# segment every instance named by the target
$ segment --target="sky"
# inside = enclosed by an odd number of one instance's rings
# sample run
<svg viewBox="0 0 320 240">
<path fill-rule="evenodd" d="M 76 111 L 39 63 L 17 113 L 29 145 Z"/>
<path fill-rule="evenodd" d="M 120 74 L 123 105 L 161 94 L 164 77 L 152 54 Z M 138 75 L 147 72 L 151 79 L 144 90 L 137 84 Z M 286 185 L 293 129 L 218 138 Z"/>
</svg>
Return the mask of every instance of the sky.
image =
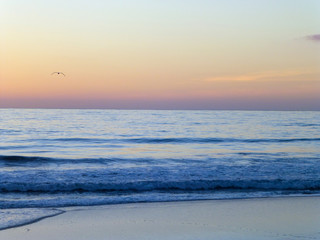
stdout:
<svg viewBox="0 0 320 240">
<path fill-rule="evenodd" d="M 123 109 L 172 109 L 303 110 L 320 110 L 320 1 L 316 0 L 167 0 L 117 0 L 112 1 L 88 0 L 57 0 L 53 1 L 37 0 L 0 0 L 0 108 L 100 108 Z M 66 76 L 55 74 L 51 72 L 63 72 Z"/>
</svg>

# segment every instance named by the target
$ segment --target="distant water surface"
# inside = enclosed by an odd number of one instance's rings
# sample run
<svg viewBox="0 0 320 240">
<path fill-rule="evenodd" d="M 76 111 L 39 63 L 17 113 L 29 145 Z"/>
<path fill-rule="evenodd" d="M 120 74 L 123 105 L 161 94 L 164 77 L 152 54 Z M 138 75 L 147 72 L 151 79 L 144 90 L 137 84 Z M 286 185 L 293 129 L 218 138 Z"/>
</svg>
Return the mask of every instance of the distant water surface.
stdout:
<svg viewBox="0 0 320 240">
<path fill-rule="evenodd" d="M 165 201 L 205 199 L 219 199 L 317 194 L 320 192 L 320 112 L 224 111 L 167 111 L 127 110 L 60 110 L 28 109 L 0 109 L 0 209 L 40 207 L 54 207 L 134 202 Z"/>
</svg>

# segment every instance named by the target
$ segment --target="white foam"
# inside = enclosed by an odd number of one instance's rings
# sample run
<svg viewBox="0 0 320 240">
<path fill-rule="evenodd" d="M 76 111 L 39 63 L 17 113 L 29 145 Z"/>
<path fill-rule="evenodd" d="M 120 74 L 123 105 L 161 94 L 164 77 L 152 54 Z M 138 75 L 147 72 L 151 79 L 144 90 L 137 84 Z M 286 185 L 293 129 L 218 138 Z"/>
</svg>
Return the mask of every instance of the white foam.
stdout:
<svg viewBox="0 0 320 240">
<path fill-rule="evenodd" d="M 38 221 L 44 218 L 54 216 L 63 213 L 63 211 L 62 210 L 52 209 L 41 209 L 29 208 L 25 208 L 23 209 L 1 209 L 0 212 L 0 230 L 20 226 L 34 222 Z"/>
</svg>

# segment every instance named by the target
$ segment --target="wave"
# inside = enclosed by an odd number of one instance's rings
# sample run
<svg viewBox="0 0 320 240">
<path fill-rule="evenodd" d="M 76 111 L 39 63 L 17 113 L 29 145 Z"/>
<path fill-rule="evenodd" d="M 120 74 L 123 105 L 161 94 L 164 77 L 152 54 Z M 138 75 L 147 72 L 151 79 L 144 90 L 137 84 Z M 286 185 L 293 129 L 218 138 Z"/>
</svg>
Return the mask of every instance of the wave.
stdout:
<svg viewBox="0 0 320 240">
<path fill-rule="evenodd" d="M 25 166 L 30 166 L 34 165 L 39 166 L 42 164 L 75 164 L 73 165 L 80 164 L 101 164 L 105 165 L 113 163 L 121 164 L 122 163 L 131 163 L 134 161 L 135 164 L 142 163 L 147 164 L 145 163 L 161 162 L 161 160 L 159 159 L 146 158 L 142 158 L 131 160 L 133 159 L 127 158 L 69 158 L 47 157 L 34 156 L 12 155 L 0 155 L 0 166 L 2 164 L 12 166 L 18 165 Z M 172 162 L 179 161 L 182 159 L 171 159 Z M 188 160 L 191 161 L 193 160 Z"/>
<path fill-rule="evenodd" d="M 160 144 L 164 143 L 164 144 L 168 143 L 175 144 L 185 144 L 192 143 L 190 144 L 213 143 L 226 143 L 230 142 L 247 143 L 271 143 L 294 142 L 307 142 L 320 141 L 320 138 L 270 138 L 252 139 L 230 138 L 187 138 L 183 137 L 179 138 L 149 138 L 143 137 L 145 138 L 65 138 L 43 139 L 27 139 L 28 142 L 34 141 L 49 142 L 63 142 L 68 143 L 66 142 L 79 143 L 97 143 L 95 144 L 112 143 L 116 144 L 119 143 L 125 143 L 148 144 Z"/>
<path fill-rule="evenodd" d="M 16 162 L 20 162 L 37 161 L 48 161 L 53 160 L 53 158 L 37 157 L 31 156 L 33 157 L 25 156 L 13 155 L 11 156 L 0 156 L 0 161 Z"/>
<path fill-rule="evenodd" d="M 0 193 L 71 193 L 76 192 L 80 193 L 87 192 L 95 193 L 99 192 L 112 193 L 128 193 L 151 192 L 155 191 L 162 192 L 186 192 L 209 191 L 222 191 L 226 190 L 241 191 L 274 191 L 278 190 L 307 191 L 320 191 L 320 179 L 316 180 L 303 180 L 299 179 L 291 180 L 282 180 L 279 179 L 275 180 L 201 180 L 179 181 L 145 181 L 123 182 L 115 183 L 75 182 L 33 182 L 29 183 L 23 182 L 0 182 Z"/>
<path fill-rule="evenodd" d="M 129 139 L 125 140 L 125 141 L 137 143 L 214 143 L 235 142 L 252 143 L 267 142 L 290 142 L 311 141 L 320 141 L 320 138 L 307 138 L 285 139 L 247 139 L 225 138 L 132 138 L 134 139 Z"/>
<path fill-rule="evenodd" d="M 0 167 L 3 166 L 8 166 L 12 167 L 19 166 L 23 166 L 27 167 L 27 166 L 31 167 L 35 166 L 37 167 L 42 165 L 46 165 L 51 163 L 58 164 L 64 164 L 71 163 L 77 161 L 76 159 L 72 159 L 54 158 L 45 157 L 33 156 L 10 155 L 6 156 L 7 155 L 1 156 L 0 154 Z M 80 160 L 81 162 L 86 163 L 86 161 L 81 161 L 81 158 Z"/>
<path fill-rule="evenodd" d="M 290 124 L 284 124 L 281 126 L 288 126 L 293 127 L 291 126 L 306 127 L 319 127 L 320 125 L 320 124 L 316 123 L 292 123 Z"/>
</svg>

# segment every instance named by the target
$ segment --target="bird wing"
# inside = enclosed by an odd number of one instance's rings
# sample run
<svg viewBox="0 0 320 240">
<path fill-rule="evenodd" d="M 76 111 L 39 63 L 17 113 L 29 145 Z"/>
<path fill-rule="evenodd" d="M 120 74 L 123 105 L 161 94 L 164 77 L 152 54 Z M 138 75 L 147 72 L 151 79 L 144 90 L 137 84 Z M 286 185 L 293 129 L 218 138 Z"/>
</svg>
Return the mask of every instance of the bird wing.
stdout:
<svg viewBox="0 0 320 240">
<path fill-rule="evenodd" d="M 54 72 L 52 73 L 50 74 L 52 75 L 56 73 L 57 73 L 59 72 Z"/>
</svg>

